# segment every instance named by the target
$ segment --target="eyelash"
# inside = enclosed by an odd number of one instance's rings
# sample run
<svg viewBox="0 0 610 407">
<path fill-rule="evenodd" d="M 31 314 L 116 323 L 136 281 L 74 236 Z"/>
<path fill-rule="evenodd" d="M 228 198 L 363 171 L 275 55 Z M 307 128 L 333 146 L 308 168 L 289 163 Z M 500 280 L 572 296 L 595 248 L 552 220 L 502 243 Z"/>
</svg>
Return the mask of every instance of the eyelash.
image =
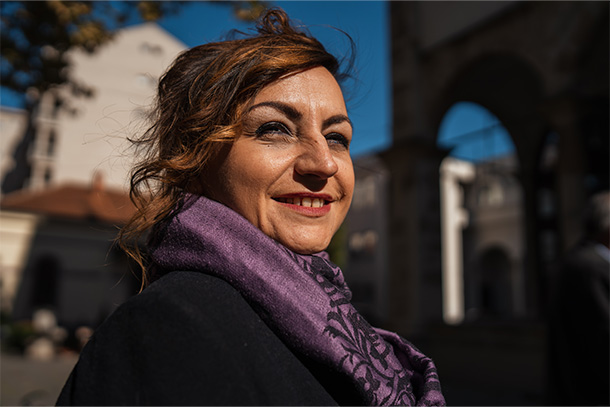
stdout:
<svg viewBox="0 0 610 407">
<path fill-rule="evenodd" d="M 341 134 L 337 133 L 331 133 L 325 136 L 330 145 L 331 142 L 336 142 L 342 146 L 343 148 L 348 149 L 349 147 L 350 142 L 349 141 L 346 137 Z"/>
<path fill-rule="evenodd" d="M 256 136 L 263 138 L 272 134 L 278 134 L 282 135 L 291 136 L 292 134 L 285 125 L 279 122 L 269 122 L 260 126 L 255 132 Z"/>
<path fill-rule="evenodd" d="M 292 132 L 285 125 L 280 122 L 269 122 L 265 123 L 256 129 L 255 133 L 256 137 L 263 139 L 270 136 L 276 135 L 283 136 L 287 138 L 292 136 Z M 334 145 L 338 144 L 345 149 L 349 149 L 350 142 L 346 137 L 339 133 L 333 132 L 325 136 L 326 140 L 328 141 L 329 145 Z"/>
</svg>

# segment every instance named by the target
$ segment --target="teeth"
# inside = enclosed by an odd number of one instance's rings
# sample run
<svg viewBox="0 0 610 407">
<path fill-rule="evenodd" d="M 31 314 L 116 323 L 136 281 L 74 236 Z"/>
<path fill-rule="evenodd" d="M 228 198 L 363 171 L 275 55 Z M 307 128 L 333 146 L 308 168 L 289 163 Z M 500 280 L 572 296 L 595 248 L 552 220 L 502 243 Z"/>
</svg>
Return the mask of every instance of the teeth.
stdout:
<svg viewBox="0 0 610 407">
<path fill-rule="evenodd" d="M 324 200 L 317 198 L 311 198 L 307 197 L 301 198 L 296 197 L 292 198 L 282 198 L 276 199 L 281 202 L 299 206 L 318 208 L 322 207 L 324 204 Z"/>
</svg>

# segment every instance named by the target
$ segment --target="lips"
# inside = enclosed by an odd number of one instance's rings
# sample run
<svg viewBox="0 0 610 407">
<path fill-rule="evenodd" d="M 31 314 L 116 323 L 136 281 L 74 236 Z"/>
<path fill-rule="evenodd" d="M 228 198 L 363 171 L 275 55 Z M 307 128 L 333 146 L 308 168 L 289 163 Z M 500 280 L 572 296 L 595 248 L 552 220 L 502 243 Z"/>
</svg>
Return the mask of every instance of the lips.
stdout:
<svg viewBox="0 0 610 407">
<path fill-rule="evenodd" d="M 325 199 L 305 197 L 302 198 L 298 197 L 292 198 L 279 198 L 275 199 L 279 202 L 300 206 L 318 208 L 322 207 L 325 203 Z"/>
<path fill-rule="evenodd" d="M 331 207 L 330 205 L 334 200 L 330 196 L 323 194 L 293 194 L 289 195 L 285 195 L 277 197 L 273 197 L 273 200 L 295 211 L 308 215 L 320 216 L 329 212 Z"/>
</svg>

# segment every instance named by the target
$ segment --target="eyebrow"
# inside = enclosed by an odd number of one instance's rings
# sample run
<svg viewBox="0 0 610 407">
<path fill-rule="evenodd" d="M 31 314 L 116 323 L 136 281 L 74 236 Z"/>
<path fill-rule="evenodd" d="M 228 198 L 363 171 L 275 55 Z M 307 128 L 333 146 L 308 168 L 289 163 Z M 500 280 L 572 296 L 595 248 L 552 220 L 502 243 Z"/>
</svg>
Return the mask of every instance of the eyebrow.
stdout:
<svg viewBox="0 0 610 407">
<path fill-rule="evenodd" d="M 248 110 L 248 112 L 261 107 L 270 107 L 281 112 L 287 116 L 290 120 L 297 121 L 303 117 L 302 113 L 297 110 L 293 107 L 287 104 L 281 102 L 273 101 L 265 101 L 252 106 Z M 342 114 L 338 114 L 324 120 L 322 124 L 322 128 L 326 128 L 332 125 L 341 123 L 346 122 L 353 128 L 353 124 L 351 120 L 347 116 Z"/>
<path fill-rule="evenodd" d="M 345 122 L 347 122 L 353 130 L 353 126 L 354 127 L 352 122 L 347 116 L 342 114 L 338 114 L 331 117 L 323 121 L 323 126 L 322 126 L 324 129 L 334 124 L 339 124 Z"/>
<path fill-rule="evenodd" d="M 280 102 L 270 101 L 262 102 L 252 106 L 248 110 L 248 112 L 261 107 L 270 107 L 283 113 L 290 119 L 294 121 L 298 120 L 302 118 L 302 113 L 301 113 L 290 105 Z"/>
</svg>

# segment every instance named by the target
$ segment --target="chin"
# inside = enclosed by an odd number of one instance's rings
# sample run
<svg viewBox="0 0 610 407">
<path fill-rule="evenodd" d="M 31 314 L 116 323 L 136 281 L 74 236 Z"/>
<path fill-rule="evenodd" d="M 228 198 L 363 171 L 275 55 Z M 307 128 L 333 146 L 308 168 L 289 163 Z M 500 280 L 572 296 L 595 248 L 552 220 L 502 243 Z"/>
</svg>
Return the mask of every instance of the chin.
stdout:
<svg viewBox="0 0 610 407">
<path fill-rule="evenodd" d="M 326 242 L 315 242 L 292 241 L 288 242 L 284 241 L 278 241 L 283 245 L 294 252 L 299 254 L 308 255 L 314 254 L 323 251 L 327 248 L 330 243 L 330 238 Z"/>
</svg>

